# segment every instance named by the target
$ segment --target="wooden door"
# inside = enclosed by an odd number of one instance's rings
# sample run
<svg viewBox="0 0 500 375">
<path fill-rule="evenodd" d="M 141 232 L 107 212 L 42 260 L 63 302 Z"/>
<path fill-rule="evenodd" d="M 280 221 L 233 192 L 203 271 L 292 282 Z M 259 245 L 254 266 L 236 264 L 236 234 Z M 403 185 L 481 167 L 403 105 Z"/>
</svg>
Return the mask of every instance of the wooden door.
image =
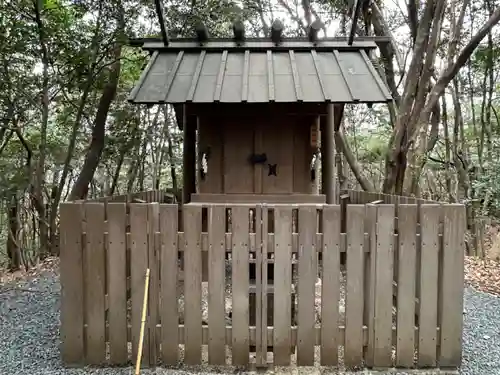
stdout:
<svg viewBox="0 0 500 375">
<path fill-rule="evenodd" d="M 282 119 L 271 122 L 261 123 L 256 130 L 260 133 L 257 138 L 261 138 L 262 150 L 267 154 L 267 162 L 262 168 L 262 188 L 261 192 L 264 194 L 285 194 L 292 193 L 294 185 L 293 181 L 294 159 L 294 124 L 289 124 Z"/>
<path fill-rule="evenodd" d="M 226 194 L 285 194 L 298 193 L 307 194 L 310 190 L 310 172 L 309 167 L 311 156 L 311 150 L 309 144 L 309 119 L 292 116 L 275 118 L 263 118 L 259 116 L 255 116 L 244 119 L 223 117 L 211 118 L 201 123 L 200 130 L 200 146 L 202 150 L 210 149 L 205 175 L 199 186 L 199 193 Z M 253 165 L 249 160 L 252 155 L 265 153 L 267 157 L 266 163 Z"/>
<path fill-rule="evenodd" d="M 224 172 L 223 179 L 224 193 L 229 194 L 250 194 L 254 193 L 254 167 L 249 161 L 249 157 L 254 151 L 254 125 L 248 122 L 244 123 L 239 119 L 232 120 L 228 119 L 223 123 L 224 134 L 223 171 Z"/>
</svg>

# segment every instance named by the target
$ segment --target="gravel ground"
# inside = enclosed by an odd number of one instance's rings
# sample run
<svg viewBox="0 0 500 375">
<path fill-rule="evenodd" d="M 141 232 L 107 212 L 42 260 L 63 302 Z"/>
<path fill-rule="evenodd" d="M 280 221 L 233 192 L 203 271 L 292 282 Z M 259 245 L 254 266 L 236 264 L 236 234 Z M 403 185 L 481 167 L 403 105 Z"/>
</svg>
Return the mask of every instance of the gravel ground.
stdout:
<svg viewBox="0 0 500 375">
<path fill-rule="evenodd" d="M 133 374 L 132 368 L 74 369 L 64 369 L 59 359 L 58 340 L 59 312 L 59 283 L 56 271 L 43 271 L 37 278 L 0 285 L 0 375 L 38 374 L 43 375 L 74 375 L 83 374 L 112 375 Z M 500 375 L 500 298 L 468 288 L 466 288 L 465 300 L 464 359 L 460 374 L 469 375 Z M 154 371 L 143 370 L 140 374 L 152 374 L 167 375 L 197 373 L 209 374 L 210 368 L 198 369 L 189 372 L 181 369 L 158 369 Z M 333 372 L 323 369 L 300 368 L 302 369 L 276 369 L 271 373 L 308 374 L 328 374 Z M 239 371 L 235 369 L 231 369 L 226 373 L 233 374 Z M 393 372 L 393 374 L 408 374 L 416 372 Z M 213 372 L 221 373 L 219 368 Z M 431 372 L 418 372 L 422 374 Z M 369 372 L 357 372 L 360 374 Z"/>
</svg>

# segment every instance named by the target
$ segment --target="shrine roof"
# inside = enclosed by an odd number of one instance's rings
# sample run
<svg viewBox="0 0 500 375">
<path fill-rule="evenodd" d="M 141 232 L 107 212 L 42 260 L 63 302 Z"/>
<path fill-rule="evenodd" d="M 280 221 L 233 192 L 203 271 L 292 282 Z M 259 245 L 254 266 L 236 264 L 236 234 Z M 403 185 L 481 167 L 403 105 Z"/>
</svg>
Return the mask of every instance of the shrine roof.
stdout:
<svg viewBox="0 0 500 375">
<path fill-rule="evenodd" d="M 137 104 L 226 103 L 264 103 L 277 102 L 288 103 L 301 102 L 320 103 L 324 102 L 341 103 L 382 103 L 392 100 L 390 92 L 378 73 L 369 56 L 370 51 L 377 47 L 376 38 L 358 38 L 350 46 L 345 38 L 332 38 L 319 40 L 313 43 L 304 38 L 297 39 L 287 38 L 277 45 L 268 39 L 250 38 L 239 44 L 231 39 L 211 39 L 202 44 L 195 39 L 172 39 L 168 45 L 157 39 L 142 39 L 131 43 L 140 46 L 151 53 L 149 61 L 136 85 L 130 94 L 129 101 Z"/>
</svg>

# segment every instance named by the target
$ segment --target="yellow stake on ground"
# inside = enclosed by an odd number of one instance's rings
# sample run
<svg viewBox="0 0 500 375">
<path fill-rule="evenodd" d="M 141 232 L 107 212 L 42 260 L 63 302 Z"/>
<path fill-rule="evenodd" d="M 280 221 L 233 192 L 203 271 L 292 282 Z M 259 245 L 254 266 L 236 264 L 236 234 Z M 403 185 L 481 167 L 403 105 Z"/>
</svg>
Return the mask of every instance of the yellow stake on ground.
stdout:
<svg viewBox="0 0 500 375">
<path fill-rule="evenodd" d="M 135 375 L 139 375 L 142 355 L 143 345 L 143 340 L 145 327 L 147 307 L 150 272 L 149 267 L 146 271 L 145 282 L 144 295 L 141 324 L 139 342 L 138 346 L 138 350 L 136 364 Z"/>
</svg>

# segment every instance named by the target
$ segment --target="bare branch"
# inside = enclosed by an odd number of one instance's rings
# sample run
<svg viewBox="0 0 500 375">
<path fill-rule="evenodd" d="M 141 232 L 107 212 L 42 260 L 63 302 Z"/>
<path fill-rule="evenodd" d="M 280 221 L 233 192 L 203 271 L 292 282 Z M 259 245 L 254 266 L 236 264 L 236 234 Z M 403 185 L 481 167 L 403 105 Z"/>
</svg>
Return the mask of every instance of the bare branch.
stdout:
<svg viewBox="0 0 500 375">
<path fill-rule="evenodd" d="M 296 11 L 295 13 L 292 8 L 289 6 L 285 0 L 278 0 L 278 3 L 288 12 L 290 16 L 298 25 L 301 30 L 305 33 L 307 32 L 307 27 L 298 15 Z"/>
<path fill-rule="evenodd" d="M 500 6 L 493 13 L 486 23 L 481 28 L 471 39 L 467 45 L 461 50 L 454 64 L 448 67 L 441 75 L 429 95 L 429 100 L 422 112 L 421 120 L 425 120 L 428 119 L 433 107 L 445 90 L 447 86 L 456 75 L 463 65 L 464 66 L 474 51 L 483 39 L 488 33 L 500 20 Z"/>
</svg>

